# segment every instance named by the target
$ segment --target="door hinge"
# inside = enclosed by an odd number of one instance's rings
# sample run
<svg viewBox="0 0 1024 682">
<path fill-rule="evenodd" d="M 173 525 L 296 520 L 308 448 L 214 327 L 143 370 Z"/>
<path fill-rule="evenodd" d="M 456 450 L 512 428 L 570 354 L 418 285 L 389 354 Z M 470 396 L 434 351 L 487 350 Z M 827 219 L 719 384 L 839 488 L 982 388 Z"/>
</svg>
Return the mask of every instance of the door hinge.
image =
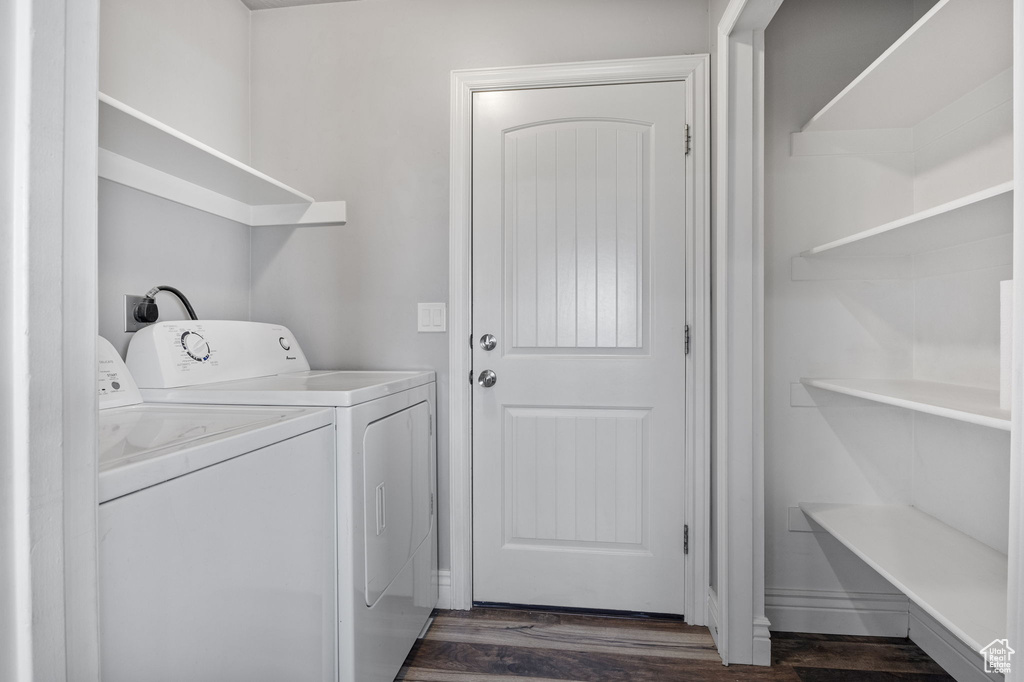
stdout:
<svg viewBox="0 0 1024 682">
<path fill-rule="evenodd" d="M 685 124 L 685 154 L 688 155 L 692 152 L 692 141 L 691 128 L 689 124 Z"/>
<path fill-rule="evenodd" d="M 683 541 L 683 545 L 684 555 L 689 553 L 689 534 L 688 525 L 684 525 Z"/>
<path fill-rule="evenodd" d="M 684 327 L 684 355 L 688 355 L 690 352 L 691 338 L 690 329 L 690 325 L 686 324 Z"/>
<path fill-rule="evenodd" d="M 429 501 L 429 515 L 433 517 L 434 511 L 434 506 L 435 500 L 434 493 L 431 491 Z"/>
</svg>

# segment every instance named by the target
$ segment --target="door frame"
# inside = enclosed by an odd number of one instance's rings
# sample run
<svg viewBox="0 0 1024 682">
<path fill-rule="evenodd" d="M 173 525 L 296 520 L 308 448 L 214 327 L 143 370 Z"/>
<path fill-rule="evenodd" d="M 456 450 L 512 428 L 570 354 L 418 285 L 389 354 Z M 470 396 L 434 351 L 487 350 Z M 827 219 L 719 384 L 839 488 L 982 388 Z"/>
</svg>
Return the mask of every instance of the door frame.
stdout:
<svg viewBox="0 0 1024 682">
<path fill-rule="evenodd" d="M 11 58 L 0 118 L 0 147 L 9 151 L 0 161 L 9 167 L 0 173 L 0 195 L 11 209 L 0 221 L 0 233 L 8 244 L 6 284 L 0 296 L 0 328 L 9 348 L 0 366 L 8 390 L 0 402 L 5 457 L 0 457 L 0 493 L 6 509 L 0 510 L 0 549 L 9 565 L 0 570 L 0 602 L 10 605 L 0 617 L 0 679 L 93 682 L 100 681 L 97 581 L 97 415 L 96 368 L 97 308 L 97 181 L 99 0 L 14 0 L 1 12 L 12 20 L 1 31 L 8 39 L 0 52 Z"/>
<path fill-rule="evenodd" d="M 451 80 L 449 284 L 449 362 L 451 381 L 449 405 L 450 577 L 442 575 L 440 607 L 469 610 L 473 602 L 472 505 L 472 392 L 468 377 L 473 364 L 469 339 L 472 331 L 472 103 L 474 92 L 670 81 L 685 81 L 687 88 L 686 118 L 691 127 L 692 153 L 687 156 L 687 321 L 691 329 L 691 350 L 686 378 L 686 523 L 690 529 L 689 552 L 685 559 L 684 612 L 687 623 L 702 625 L 707 621 L 706 593 L 708 588 L 711 407 L 710 396 L 711 344 L 711 272 L 710 115 L 709 54 L 601 61 L 452 71 Z"/>
<path fill-rule="evenodd" d="M 709 627 L 725 664 L 771 665 L 770 623 L 765 615 L 764 390 L 764 31 L 784 0 L 729 0 L 713 35 L 716 43 L 715 186 L 715 349 L 715 492 L 716 574 L 708 588 Z"/>
</svg>

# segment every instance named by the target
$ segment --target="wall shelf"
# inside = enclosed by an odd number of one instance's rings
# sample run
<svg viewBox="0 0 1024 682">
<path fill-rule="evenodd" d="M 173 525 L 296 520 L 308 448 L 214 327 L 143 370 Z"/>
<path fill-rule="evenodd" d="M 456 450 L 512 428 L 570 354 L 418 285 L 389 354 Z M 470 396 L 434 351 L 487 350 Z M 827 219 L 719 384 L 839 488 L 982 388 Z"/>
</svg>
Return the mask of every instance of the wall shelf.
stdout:
<svg viewBox="0 0 1024 682">
<path fill-rule="evenodd" d="M 1006 636 L 1007 600 L 1007 556 L 928 515 L 910 506 L 896 505 L 857 505 L 800 503 L 803 512 L 848 548 L 972 649 L 978 651 L 994 640 Z"/>
<path fill-rule="evenodd" d="M 1012 3 L 1008 0 L 987 0 L 979 3 L 972 0 L 941 0 L 803 127 L 804 132 L 855 130 L 901 129 L 910 128 L 1010 67 L 1012 62 Z M 928 64 L 930 68 L 922 69 L 921 64 Z"/>
<path fill-rule="evenodd" d="M 910 255 L 945 248 L 1012 233 L 1013 182 L 1009 181 L 954 200 L 810 249 L 800 255 L 806 257 L 886 257 Z"/>
<path fill-rule="evenodd" d="M 320 202 L 142 113 L 107 95 L 99 93 L 99 176 L 109 180 L 251 226 L 278 225 L 340 225 L 346 222 L 346 207 L 343 201 Z"/>
<path fill-rule="evenodd" d="M 914 380 L 880 379 L 815 379 L 805 378 L 800 381 L 806 386 L 969 423 L 1001 430 L 1009 431 L 1011 426 L 1010 412 L 999 409 L 999 391 L 951 384 Z"/>
</svg>

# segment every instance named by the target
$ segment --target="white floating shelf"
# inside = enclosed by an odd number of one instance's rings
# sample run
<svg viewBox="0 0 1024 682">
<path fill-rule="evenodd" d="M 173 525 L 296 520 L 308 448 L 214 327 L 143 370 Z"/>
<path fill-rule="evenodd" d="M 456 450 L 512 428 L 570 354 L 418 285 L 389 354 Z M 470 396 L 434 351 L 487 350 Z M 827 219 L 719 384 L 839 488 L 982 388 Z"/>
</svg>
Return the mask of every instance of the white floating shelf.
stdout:
<svg viewBox="0 0 1024 682">
<path fill-rule="evenodd" d="M 1007 601 L 1007 556 L 912 507 L 900 505 L 856 505 L 800 503 L 801 510 L 971 648 L 975 651 L 1006 635 Z"/>
<path fill-rule="evenodd" d="M 905 217 L 804 251 L 801 256 L 870 257 L 890 257 L 916 254 L 1012 233 L 1013 182 L 1009 181 Z"/>
<path fill-rule="evenodd" d="M 1012 0 L 941 0 L 803 127 L 803 132 L 910 128 L 1011 66 L 1012 62 Z"/>
<path fill-rule="evenodd" d="M 800 380 L 806 386 L 978 425 L 1007 431 L 1011 429 L 1010 412 L 999 408 L 999 391 L 942 383 L 913 380 L 881 379 L 813 379 L 805 378 Z"/>
<path fill-rule="evenodd" d="M 99 176 L 109 180 L 251 226 L 270 225 L 321 225 L 344 224 L 346 220 L 345 201 L 315 202 L 313 198 L 278 181 L 100 92 L 99 97 Z"/>
</svg>

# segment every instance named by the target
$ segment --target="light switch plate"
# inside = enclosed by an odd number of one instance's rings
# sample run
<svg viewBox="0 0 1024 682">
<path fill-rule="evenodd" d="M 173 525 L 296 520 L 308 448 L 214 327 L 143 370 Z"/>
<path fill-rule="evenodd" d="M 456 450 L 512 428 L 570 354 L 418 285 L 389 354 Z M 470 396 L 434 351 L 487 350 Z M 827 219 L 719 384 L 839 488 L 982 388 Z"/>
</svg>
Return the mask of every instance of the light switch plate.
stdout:
<svg viewBox="0 0 1024 682">
<path fill-rule="evenodd" d="M 446 332 L 446 303 L 418 303 L 418 332 Z"/>
</svg>

